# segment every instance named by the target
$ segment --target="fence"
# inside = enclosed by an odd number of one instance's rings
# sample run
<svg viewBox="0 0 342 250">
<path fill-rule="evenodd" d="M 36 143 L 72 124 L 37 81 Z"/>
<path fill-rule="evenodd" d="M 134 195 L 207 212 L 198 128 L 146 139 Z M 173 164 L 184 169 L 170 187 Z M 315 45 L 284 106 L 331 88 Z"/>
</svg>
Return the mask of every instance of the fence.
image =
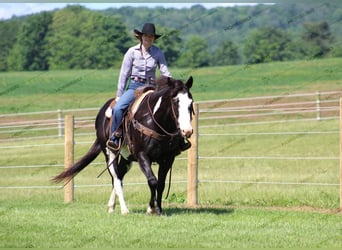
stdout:
<svg viewBox="0 0 342 250">
<path fill-rule="evenodd" d="M 30 139 L 31 137 L 38 138 L 39 136 L 44 137 L 55 137 L 57 136 L 62 138 L 64 134 L 64 116 L 71 115 L 75 116 L 75 122 L 77 133 L 90 133 L 94 127 L 94 123 L 98 108 L 89 108 L 87 109 L 75 109 L 65 110 L 47 111 L 23 113 L 7 114 L 1 114 L 0 117 L 1 121 L 0 126 L 0 142 L 4 141 L 20 139 Z"/>
<path fill-rule="evenodd" d="M 201 161 L 211 158 L 214 159 L 236 159 L 267 158 L 267 156 L 240 156 L 236 155 L 230 156 L 221 155 L 217 156 L 208 156 L 198 152 L 203 137 L 220 136 L 254 135 L 271 134 L 276 132 L 263 133 L 259 132 L 238 132 L 221 134 L 219 133 L 205 133 L 205 130 L 214 128 L 225 127 L 234 127 L 238 128 L 249 125 L 288 123 L 302 121 L 313 121 L 338 120 L 340 116 L 340 105 L 339 100 L 342 94 L 342 91 L 331 91 L 327 92 L 319 92 L 289 95 L 267 96 L 252 98 L 245 98 L 215 101 L 198 102 L 195 106 L 196 114 L 194 121 L 194 135 L 192 138 L 192 148 L 189 150 L 188 159 L 187 199 L 189 207 L 198 203 L 198 183 L 207 183 L 216 181 L 198 177 L 198 165 L 201 170 Z M 75 116 L 74 132 L 79 136 L 94 134 L 94 121 L 98 108 L 92 109 L 84 109 L 74 110 L 26 113 L 18 114 L 0 115 L 0 147 L 8 148 L 10 147 L 17 148 L 22 146 L 9 146 L 4 143 L 19 140 L 32 140 L 32 138 L 49 138 L 62 137 L 64 129 L 64 115 L 70 115 Z M 318 133 L 335 134 L 340 132 L 341 128 L 339 130 L 325 131 L 304 131 L 287 132 L 295 135 L 296 133 L 301 134 L 306 133 L 311 136 Z M 312 156 L 310 158 L 324 161 L 339 160 L 338 155 L 322 157 Z M 29 167 L 46 167 L 59 165 L 58 164 L 41 166 L 37 165 L 23 166 L 0 166 L 1 169 Z M 263 183 L 247 180 L 229 180 L 221 182 L 239 183 L 237 182 L 254 183 Z M 322 185 L 338 185 L 342 188 L 338 183 L 322 183 Z M 281 160 L 288 156 L 272 157 Z M 32 147 L 39 147 L 40 145 L 29 144 Z M 287 185 L 296 185 L 299 183 L 293 182 Z M 306 157 L 296 157 L 299 159 Z M 310 183 L 301 183 L 304 185 Z M 42 146 L 50 146 L 46 144 Z"/>
<path fill-rule="evenodd" d="M 189 206 L 195 206 L 198 202 L 198 184 L 200 181 L 198 178 L 198 161 L 206 157 L 201 157 L 198 153 L 198 141 L 199 136 L 198 127 L 201 122 L 205 120 L 212 120 L 225 119 L 225 125 L 232 126 L 240 126 L 248 124 L 275 123 L 288 122 L 301 120 L 310 121 L 315 120 L 317 121 L 340 118 L 340 124 L 342 124 L 342 108 L 340 103 L 341 91 L 332 91 L 330 92 L 322 92 L 288 95 L 270 96 L 266 96 L 254 98 L 245 98 L 228 100 L 200 102 L 196 104 L 196 113 L 198 114 L 193 121 L 194 135 L 191 140 L 193 147 L 189 150 L 188 159 L 188 177 L 187 198 Z M 339 175 L 340 184 L 335 184 L 340 186 L 340 209 L 342 209 L 342 158 L 340 158 L 340 177 Z M 342 157 L 342 125 L 340 125 L 340 157 Z M 327 157 L 320 160 L 338 159 L 338 157 Z M 297 157 L 297 159 L 303 159 L 306 157 Z M 285 183 L 294 185 L 299 183 Z M 275 182 L 272 184 L 285 184 Z M 300 183 L 303 184 L 315 184 L 313 183 Z M 222 157 L 227 159 L 230 157 Z M 300 113 L 300 118 L 297 117 Z"/>
</svg>

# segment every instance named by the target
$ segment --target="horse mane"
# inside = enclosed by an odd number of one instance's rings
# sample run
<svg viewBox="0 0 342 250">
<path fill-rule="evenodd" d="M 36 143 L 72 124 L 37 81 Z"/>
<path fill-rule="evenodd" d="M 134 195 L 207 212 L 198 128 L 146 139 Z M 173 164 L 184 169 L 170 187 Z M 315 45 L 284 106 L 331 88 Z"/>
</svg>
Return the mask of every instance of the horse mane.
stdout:
<svg viewBox="0 0 342 250">
<path fill-rule="evenodd" d="M 159 91 L 169 86 L 168 84 L 168 80 L 169 81 L 173 78 L 163 77 L 164 76 L 157 78 L 156 81 L 156 91 Z"/>
<path fill-rule="evenodd" d="M 183 90 L 184 91 L 188 91 L 186 86 L 182 80 L 178 80 L 173 78 L 167 77 L 163 77 L 163 76 L 156 79 L 156 91 L 160 92 L 159 91 L 170 88 L 174 90 L 173 93 L 177 93 Z"/>
</svg>

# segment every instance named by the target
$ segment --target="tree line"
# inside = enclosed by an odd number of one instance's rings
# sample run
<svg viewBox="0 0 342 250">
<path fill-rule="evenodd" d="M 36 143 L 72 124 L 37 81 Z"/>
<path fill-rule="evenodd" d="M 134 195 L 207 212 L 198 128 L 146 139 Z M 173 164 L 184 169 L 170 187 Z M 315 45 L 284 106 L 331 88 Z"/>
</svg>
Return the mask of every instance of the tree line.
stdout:
<svg viewBox="0 0 342 250">
<path fill-rule="evenodd" d="M 60 10 L 43 12 L 20 18 L 15 17 L 0 22 L 0 71 L 24 71 L 47 70 L 82 69 L 107 69 L 111 67 L 120 67 L 122 58 L 127 49 L 138 42 L 131 31 L 135 28 L 140 30 L 144 22 L 154 22 L 157 27 L 157 32 L 164 35 L 155 42 L 165 53 L 169 66 L 178 67 L 195 67 L 230 65 L 245 63 L 262 63 L 266 62 L 342 56 L 341 35 L 342 9 L 338 6 L 327 3 L 321 3 L 310 7 L 296 4 L 267 6 L 262 5 L 243 7 L 206 9 L 200 5 L 196 5 L 188 9 L 143 8 L 125 7 L 118 9 L 108 9 L 104 11 L 91 11 L 79 5 L 72 5 Z M 330 16 L 326 16 L 326 12 L 330 12 Z"/>
</svg>

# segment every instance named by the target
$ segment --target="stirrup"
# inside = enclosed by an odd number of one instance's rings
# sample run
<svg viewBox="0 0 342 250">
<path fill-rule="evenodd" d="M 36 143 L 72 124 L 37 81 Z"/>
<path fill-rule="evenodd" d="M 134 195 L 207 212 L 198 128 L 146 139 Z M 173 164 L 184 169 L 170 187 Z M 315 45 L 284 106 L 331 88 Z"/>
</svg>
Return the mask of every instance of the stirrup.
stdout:
<svg viewBox="0 0 342 250">
<path fill-rule="evenodd" d="M 106 143 L 106 145 L 113 153 L 117 153 L 120 150 L 121 146 L 121 141 L 119 138 L 119 142 L 118 144 L 113 141 L 109 139 Z"/>
</svg>

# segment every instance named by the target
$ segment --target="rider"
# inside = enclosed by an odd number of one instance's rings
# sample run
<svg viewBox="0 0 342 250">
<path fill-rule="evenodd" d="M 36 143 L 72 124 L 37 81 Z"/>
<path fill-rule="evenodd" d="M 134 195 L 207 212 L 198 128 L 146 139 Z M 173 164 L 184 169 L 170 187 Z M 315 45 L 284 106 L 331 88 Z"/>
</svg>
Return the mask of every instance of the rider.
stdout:
<svg viewBox="0 0 342 250">
<path fill-rule="evenodd" d="M 171 77 L 171 74 L 168 69 L 165 57 L 161 49 L 152 44 L 162 35 L 156 34 L 155 24 L 151 23 L 145 23 L 141 31 L 134 29 L 135 37 L 140 40 L 140 43 L 128 49 L 128 50 L 124 56 L 122 63 L 117 87 L 116 100 L 116 104 L 112 111 L 113 113 L 113 121 L 111 129 L 112 134 L 107 143 L 107 147 L 116 152 L 119 148 L 119 139 L 121 136 L 121 132 L 117 131 L 119 125 L 123 117 L 123 114 L 128 107 L 130 103 L 132 103 L 134 99 L 134 92 L 137 88 L 146 84 L 155 84 L 156 72 L 156 67 L 159 66 L 160 74 L 165 77 Z M 127 81 L 129 82 L 127 87 Z"/>
</svg>

